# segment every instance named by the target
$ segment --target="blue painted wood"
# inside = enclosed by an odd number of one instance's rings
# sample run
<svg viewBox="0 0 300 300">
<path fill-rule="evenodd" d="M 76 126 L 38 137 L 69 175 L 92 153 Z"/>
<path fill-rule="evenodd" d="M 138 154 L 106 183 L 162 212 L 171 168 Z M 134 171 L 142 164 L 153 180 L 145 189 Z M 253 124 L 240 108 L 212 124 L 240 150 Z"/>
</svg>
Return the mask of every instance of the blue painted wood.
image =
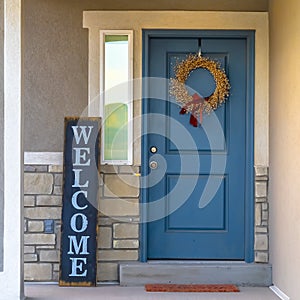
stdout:
<svg viewBox="0 0 300 300">
<path fill-rule="evenodd" d="M 225 69 L 230 79 L 232 88 L 229 101 L 215 112 L 224 132 L 226 143 L 218 142 L 218 137 L 210 134 L 208 139 L 205 130 L 201 127 L 195 128 L 189 125 L 189 115 L 179 115 L 179 107 L 174 103 L 152 97 L 152 91 L 160 92 L 161 98 L 168 99 L 168 87 L 163 84 L 146 83 L 144 87 L 143 114 L 159 114 L 167 117 L 165 121 L 162 119 L 151 121 L 144 116 L 143 129 L 143 145 L 142 172 L 143 178 L 148 175 L 146 184 L 150 184 L 158 178 L 162 167 L 166 167 L 165 174 L 160 181 L 151 187 L 142 190 L 142 203 L 150 203 L 148 210 L 143 205 L 142 217 L 144 222 L 156 212 L 150 204 L 162 199 L 164 203 L 162 208 L 166 217 L 141 226 L 142 240 L 141 260 L 154 259 L 224 259 L 253 261 L 253 57 L 253 33 L 242 31 L 144 31 L 144 76 L 167 78 L 174 77 L 174 63 L 183 59 L 189 53 L 195 53 L 198 49 L 198 38 L 201 37 L 203 55 L 219 61 Z M 212 161 L 217 159 L 227 161 L 224 174 L 219 170 L 214 170 L 213 178 L 220 181 L 220 186 L 212 200 L 205 208 L 198 207 L 200 197 L 208 180 Z M 207 73 L 198 70 L 189 77 L 187 84 L 205 97 L 214 87 L 214 82 Z M 148 166 L 149 160 L 158 159 L 159 168 L 151 172 Z M 213 118 L 207 115 L 204 119 L 205 125 L 211 129 L 214 125 Z M 158 148 L 158 153 L 154 155 L 148 150 L 153 144 Z M 200 160 L 200 166 L 195 168 L 197 158 Z M 181 202 L 182 205 L 176 210 L 176 205 Z M 158 132 L 164 134 L 150 134 L 150 132 Z M 188 140 L 187 135 L 193 138 Z M 213 143 L 213 149 L 209 143 Z"/>
</svg>

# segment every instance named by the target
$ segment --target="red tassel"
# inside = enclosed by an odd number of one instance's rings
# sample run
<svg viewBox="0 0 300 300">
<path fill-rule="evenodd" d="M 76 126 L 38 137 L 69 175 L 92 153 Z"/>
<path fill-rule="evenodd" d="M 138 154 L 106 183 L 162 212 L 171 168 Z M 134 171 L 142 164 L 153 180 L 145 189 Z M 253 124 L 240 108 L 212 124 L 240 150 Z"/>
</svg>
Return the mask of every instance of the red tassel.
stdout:
<svg viewBox="0 0 300 300">
<path fill-rule="evenodd" d="M 198 122 L 194 115 L 192 114 L 191 113 L 190 120 L 190 124 L 195 127 L 199 126 L 198 125 Z"/>
<path fill-rule="evenodd" d="M 190 101 L 184 106 L 186 107 L 182 107 L 180 111 L 180 114 L 186 114 L 187 112 L 187 108 L 188 108 L 190 112 L 190 108 L 192 108 L 191 113 L 190 120 L 190 124 L 195 127 L 198 127 L 198 122 L 201 126 L 202 125 L 203 117 L 203 109 L 204 101 L 208 101 L 209 99 L 209 97 L 207 97 L 203 98 L 196 93 L 195 92 L 192 96 L 192 99 L 194 99 Z M 196 117 L 195 116 L 196 110 L 195 106 L 198 106 L 196 105 L 200 105 L 199 120 L 199 123 Z"/>
<path fill-rule="evenodd" d="M 180 114 L 186 114 L 186 112 L 187 112 L 185 108 L 183 108 L 180 110 Z"/>
</svg>

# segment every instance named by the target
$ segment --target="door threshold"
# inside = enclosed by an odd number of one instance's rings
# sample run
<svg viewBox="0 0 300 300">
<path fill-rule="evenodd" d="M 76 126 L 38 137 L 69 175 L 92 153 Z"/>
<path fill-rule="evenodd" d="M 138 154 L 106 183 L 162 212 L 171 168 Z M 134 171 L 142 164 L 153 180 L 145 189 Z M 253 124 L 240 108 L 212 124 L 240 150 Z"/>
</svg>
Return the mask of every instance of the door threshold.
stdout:
<svg viewBox="0 0 300 300">
<path fill-rule="evenodd" d="M 120 286 L 139 286 L 152 283 L 160 283 L 165 284 L 169 283 L 176 284 L 233 284 L 241 286 L 270 286 L 272 283 L 272 268 L 270 264 L 262 264 L 231 261 L 227 261 L 223 262 L 219 261 L 170 261 L 160 260 L 162 261 L 136 262 L 120 263 Z"/>
</svg>

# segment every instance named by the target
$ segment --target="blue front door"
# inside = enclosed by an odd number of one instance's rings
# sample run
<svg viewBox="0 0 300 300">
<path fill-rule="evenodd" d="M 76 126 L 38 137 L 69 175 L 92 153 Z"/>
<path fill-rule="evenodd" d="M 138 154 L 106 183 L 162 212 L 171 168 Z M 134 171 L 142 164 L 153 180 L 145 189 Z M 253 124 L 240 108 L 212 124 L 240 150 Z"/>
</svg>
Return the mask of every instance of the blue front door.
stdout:
<svg viewBox="0 0 300 300">
<path fill-rule="evenodd" d="M 251 261 L 253 257 L 253 113 L 252 75 L 253 69 L 252 32 L 214 31 L 144 31 L 144 76 L 156 78 L 147 80 L 144 86 L 143 110 L 144 114 L 143 165 L 143 200 L 146 205 L 143 216 L 145 223 L 145 259 L 194 259 L 217 260 L 242 260 Z M 188 55 L 198 53 L 200 45 L 202 55 L 219 62 L 229 78 L 231 87 L 229 99 L 211 115 L 204 115 L 202 125 L 197 127 L 190 125 L 190 114 L 180 115 L 180 105 L 170 96 L 168 79 L 174 77 L 174 67 Z M 215 90 L 215 83 L 210 73 L 202 68 L 192 71 L 186 83 L 190 88 L 190 93 L 197 93 L 204 97 L 208 96 Z"/>
</svg>

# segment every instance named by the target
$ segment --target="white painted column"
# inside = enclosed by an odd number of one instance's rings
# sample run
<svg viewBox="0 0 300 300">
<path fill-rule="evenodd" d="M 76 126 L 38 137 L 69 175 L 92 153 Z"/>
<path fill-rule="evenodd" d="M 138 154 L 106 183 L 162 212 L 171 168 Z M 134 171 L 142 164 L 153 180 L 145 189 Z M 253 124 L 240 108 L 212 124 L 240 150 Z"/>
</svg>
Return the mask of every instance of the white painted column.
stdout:
<svg viewBox="0 0 300 300">
<path fill-rule="evenodd" d="M 22 81 L 21 70 L 21 4 L 22 0 L 4 0 L 4 250 L 3 261 L 4 265 L 3 272 L 0 273 L 0 300 L 8 300 L 24 299 L 23 266 L 23 164 L 22 115 L 21 88 Z"/>
</svg>

